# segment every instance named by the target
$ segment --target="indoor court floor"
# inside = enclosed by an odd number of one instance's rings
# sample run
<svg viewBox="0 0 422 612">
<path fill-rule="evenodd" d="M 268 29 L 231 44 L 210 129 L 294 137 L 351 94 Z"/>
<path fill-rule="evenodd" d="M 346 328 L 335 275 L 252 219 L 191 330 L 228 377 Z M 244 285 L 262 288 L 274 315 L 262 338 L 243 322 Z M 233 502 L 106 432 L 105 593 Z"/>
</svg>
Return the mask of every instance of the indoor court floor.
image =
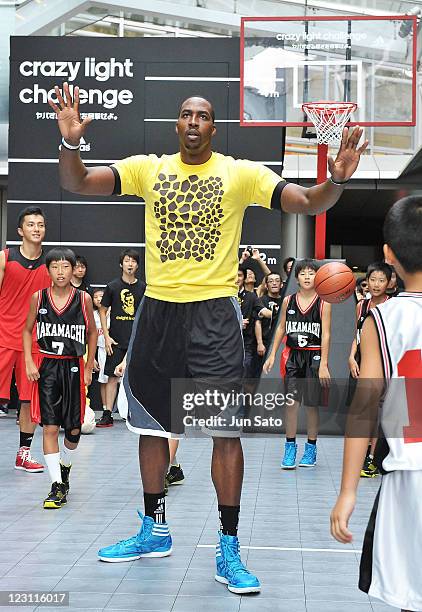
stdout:
<svg viewBox="0 0 422 612">
<path fill-rule="evenodd" d="M 57 511 L 43 511 L 42 502 L 50 487 L 48 474 L 30 474 L 13 470 L 18 436 L 15 419 L 10 416 L 1 419 L 2 443 L 0 447 L 0 541 L 0 590 L 70 591 L 70 606 L 56 610 L 128 610 L 174 612 L 380 612 L 396 610 L 371 599 L 357 589 L 359 553 L 379 479 L 364 480 L 360 483 L 357 507 L 350 524 L 355 537 L 352 545 L 341 545 L 331 538 L 329 532 L 329 515 L 339 489 L 343 442 L 338 438 L 322 438 L 319 442 L 318 468 L 287 472 L 280 469 L 282 441 L 277 438 L 244 439 L 245 475 L 239 534 L 243 559 L 262 581 L 261 594 L 238 597 L 214 580 L 214 558 L 218 524 L 215 493 L 210 478 L 211 441 L 207 439 L 183 440 L 177 455 L 186 476 L 184 485 L 171 488 L 167 499 L 167 517 L 173 539 L 173 555 L 162 559 L 145 559 L 127 563 L 106 564 L 97 560 L 97 549 L 132 535 L 140 528 L 135 508 L 143 506 L 137 462 L 137 437 L 126 430 L 124 422 L 118 420 L 112 429 L 98 430 L 82 439 L 71 477 L 71 491 L 67 506 Z M 42 459 L 40 431 L 37 431 L 33 449 L 34 458 Z M 14 607 L 0 610 L 33 610 L 37 607 Z M 305 440 L 299 439 L 299 454 Z"/>
</svg>

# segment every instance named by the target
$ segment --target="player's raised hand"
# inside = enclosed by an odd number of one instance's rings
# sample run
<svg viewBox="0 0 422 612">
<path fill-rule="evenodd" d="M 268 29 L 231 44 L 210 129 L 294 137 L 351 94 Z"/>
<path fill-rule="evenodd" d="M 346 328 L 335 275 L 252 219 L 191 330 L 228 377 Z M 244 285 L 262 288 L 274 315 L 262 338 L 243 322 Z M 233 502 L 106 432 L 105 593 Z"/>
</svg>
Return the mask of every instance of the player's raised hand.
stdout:
<svg viewBox="0 0 422 612">
<path fill-rule="evenodd" d="M 51 98 L 47 101 L 57 115 L 59 128 L 62 136 L 68 143 L 75 146 L 79 144 L 81 138 L 84 134 L 87 126 L 93 118 L 87 117 L 81 121 L 79 110 L 79 88 L 75 85 L 74 92 L 74 100 L 71 96 L 68 83 L 66 81 L 63 85 L 63 95 L 58 86 L 54 87 L 58 103 L 56 104 Z"/>
<path fill-rule="evenodd" d="M 358 126 L 354 128 L 344 128 L 340 147 L 335 160 L 330 155 L 328 158 L 328 165 L 331 176 L 334 181 L 341 182 L 349 180 L 356 170 L 362 153 L 364 152 L 368 145 L 368 140 L 365 140 L 359 148 L 358 146 L 364 130 Z"/>
<path fill-rule="evenodd" d="M 337 502 L 332 511 L 330 518 L 330 528 L 331 534 L 335 539 L 344 544 L 352 542 L 353 538 L 352 534 L 348 528 L 349 519 L 354 509 L 356 501 L 356 495 L 353 493 L 341 493 L 338 498 Z"/>
</svg>

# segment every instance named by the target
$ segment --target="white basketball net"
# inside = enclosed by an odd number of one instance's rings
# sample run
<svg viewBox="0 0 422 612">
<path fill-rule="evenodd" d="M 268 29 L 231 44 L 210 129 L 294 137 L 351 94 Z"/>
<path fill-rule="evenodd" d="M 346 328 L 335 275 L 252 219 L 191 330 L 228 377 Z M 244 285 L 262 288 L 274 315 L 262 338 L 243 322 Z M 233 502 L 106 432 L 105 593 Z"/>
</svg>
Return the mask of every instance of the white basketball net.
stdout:
<svg viewBox="0 0 422 612">
<path fill-rule="evenodd" d="M 336 102 L 314 102 L 302 104 L 302 108 L 316 128 L 317 140 L 319 144 L 338 144 L 341 140 L 344 127 L 348 121 L 351 114 L 356 110 L 357 106 L 355 103 L 345 102 L 340 103 Z"/>
</svg>

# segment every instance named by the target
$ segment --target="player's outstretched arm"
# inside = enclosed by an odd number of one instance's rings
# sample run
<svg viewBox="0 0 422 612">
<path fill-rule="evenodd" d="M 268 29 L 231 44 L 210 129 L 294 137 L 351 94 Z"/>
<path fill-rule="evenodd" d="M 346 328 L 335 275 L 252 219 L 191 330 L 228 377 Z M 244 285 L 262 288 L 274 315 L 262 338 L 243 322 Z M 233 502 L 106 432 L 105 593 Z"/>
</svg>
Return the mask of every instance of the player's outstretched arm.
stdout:
<svg viewBox="0 0 422 612">
<path fill-rule="evenodd" d="M 339 200 L 344 188 L 344 184 L 348 182 L 356 170 L 361 156 L 367 147 L 369 141 L 365 141 L 359 148 L 358 146 L 363 130 L 357 126 L 353 129 L 344 128 L 341 145 L 335 160 L 328 156 L 328 165 L 332 181 L 329 179 L 325 182 L 310 188 L 306 188 L 290 183 L 283 189 L 281 196 L 281 206 L 284 211 L 290 213 L 315 215 L 324 212 L 333 206 Z"/>
<path fill-rule="evenodd" d="M 62 144 L 59 160 L 59 170 L 61 187 L 72 192 L 87 195 L 111 195 L 114 189 L 115 181 L 114 174 L 110 167 L 104 166 L 87 168 L 80 159 L 79 149 L 71 149 Z M 79 110 L 79 89 L 76 85 L 74 92 L 74 100 L 71 96 L 68 83 L 63 83 L 63 93 L 55 85 L 55 91 L 57 99 L 57 104 L 50 98 L 48 102 L 57 115 L 59 130 L 65 142 L 71 147 L 78 147 L 80 140 L 92 118 L 87 117 L 81 120 Z"/>
<path fill-rule="evenodd" d="M 344 446 L 343 470 L 340 494 L 331 515 L 331 534 L 340 542 L 347 543 L 352 541 L 352 535 L 348 528 L 348 522 L 353 511 L 356 499 L 356 492 L 360 478 L 360 473 L 368 446 L 375 425 L 378 421 L 378 411 L 384 387 L 383 369 L 377 332 L 372 317 L 368 317 L 363 326 L 361 340 L 361 353 L 362 357 L 360 375 L 352 403 L 350 408 Z"/>
</svg>

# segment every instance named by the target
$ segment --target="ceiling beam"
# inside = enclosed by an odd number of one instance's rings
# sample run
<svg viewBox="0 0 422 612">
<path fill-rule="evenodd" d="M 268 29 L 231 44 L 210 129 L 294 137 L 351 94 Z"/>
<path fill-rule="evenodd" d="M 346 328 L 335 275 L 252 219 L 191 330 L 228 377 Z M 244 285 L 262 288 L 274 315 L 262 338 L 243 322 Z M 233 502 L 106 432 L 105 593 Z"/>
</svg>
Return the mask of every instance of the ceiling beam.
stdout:
<svg viewBox="0 0 422 612">
<path fill-rule="evenodd" d="M 47 0 L 42 4 L 30 2 L 21 7 L 16 10 L 16 18 L 15 35 L 21 36 L 36 35 L 45 35 L 50 33 L 53 28 L 59 26 L 76 15 L 88 9 L 93 3 L 87 0 Z"/>
</svg>

